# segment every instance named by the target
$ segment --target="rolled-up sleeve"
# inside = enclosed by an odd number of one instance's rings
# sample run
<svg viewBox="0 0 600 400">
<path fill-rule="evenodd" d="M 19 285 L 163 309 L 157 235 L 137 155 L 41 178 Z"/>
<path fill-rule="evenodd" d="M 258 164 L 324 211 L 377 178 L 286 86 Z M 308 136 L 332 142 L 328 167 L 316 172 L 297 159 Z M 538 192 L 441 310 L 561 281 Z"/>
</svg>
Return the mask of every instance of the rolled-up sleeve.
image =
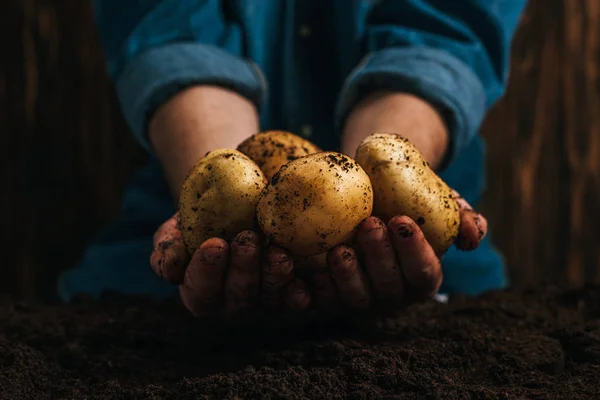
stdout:
<svg viewBox="0 0 600 400">
<path fill-rule="evenodd" d="M 115 84 L 121 108 L 130 128 L 142 146 L 151 151 L 147 138 L 147 123 L 153 112 L 168 99 L 187 87 L 200 84 L 215 85 L 233 90 L 252 101 L 259 110 L 263 104 L 266 93 L 266 85 L 262 72 L 254 63 L 243 58 L 243 34 L 239 26 L 224 18 L 220 0 L 141 0 L 124 3 L 118 0 L 94 0 L 94 11 L 102 43 L 106 54 L 109 74 Z"/>
<path fill-rule="evenodd" d="M 509 67 L 510 44 L 520 17 L 526 4 L 526 0 L 408 0 L 404 1 L 382 0 L 370 10 L 365 19 L 363 34 L 365 57 L 346 79 L 341 92 L 336 117 L 340 126 L 356 103 L 369 93 L 380 90 L 402 91 L 419 96 L 434 105 L 445 119 L 450 135 L 450 146 L 447 158 L 448 163 L 454 160 L 476 134 L 487 111 L 505 91 Z"/>
</svg>

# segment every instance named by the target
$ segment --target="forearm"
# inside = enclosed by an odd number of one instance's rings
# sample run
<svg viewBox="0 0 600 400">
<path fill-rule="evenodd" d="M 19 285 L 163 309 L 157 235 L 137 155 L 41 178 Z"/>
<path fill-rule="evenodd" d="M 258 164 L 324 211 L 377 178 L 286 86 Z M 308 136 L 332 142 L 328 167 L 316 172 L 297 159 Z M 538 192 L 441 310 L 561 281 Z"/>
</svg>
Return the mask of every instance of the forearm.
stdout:
<svg viewBox="0 0 600 400">
<path fill-rule="evenodd" d="M 362 137 L 372 130 L 400 130 L 413 141 L 435 167 L 446 167 L 431 161 L 440 161 L 439 154 L 444 153 L 443 163 L 452 164 L 477 134 L 486 112 L 504 91 L 508 74 L 510 43 L 526 1 L 480 0 L 448 1 L 411 0 L 407 1 L 381 1 L 372 7 L 366 17 L 363 38 L 366 55 L 346 79 L 342 88 L 336 114 L 338 126 L 346 125 L 344 150 L 351 153 Z M 429 113 L 414 112 L 419 106 L 404 106 L 402 100 L 391 106 L 393 113 L 379 112 L 375 113 L 355 111 L 353 117 L 355 121 L 349 121 L 352 110 L 360 110 L 356 102 L 365 102 L 364 97 L 379 90 L 389 90 L 398 93 L 410 93 L 430 103 L 442 114 L 448 137 L 437 134 L 440 118 L 433 113 L 430 121 L 421 115 Z M 421 121 L 422 128 L 412 127 L 415 121 Z M 385 113 L 386 119 L 378 118 Z"/>
<path fill-rule="evenodd" d="M 367 97 L 357 104 L 347 118 L 344 126 L 342 140 L 342 151 L 349 155 L 354 156 L 356 149 L 362 140 L 373 133 L 397 133 L 407 138 L 418 148 L 432 168 L 437 169 L 443 160 L 448 147 L 449 137 L 447 129 L 441 116 L 430 104 L 419 98 L 408 94 L 389 92 L 377 92 Z"/>
<path fill-rule="evenodd" d="M 196 86 L 181 92 L 159 107 L 150 120 L 148 127 L 149 140 L 165 171 L 166 178 L 175 199 L 178 199 L 180 189 L 189 171 L 198 159 L 210 151 L 219 148 L 236 148 L 239 143 L 259 130 L 259 118 L 256 108 L 252 102 L 234 92 L 216 86 Z"/>
<path fill-rule="evenodd" d="M 123 114 L 133 135 L 144 149 L 158 157 L 163 165 L 169 185 L 176 200 L 182 183 L 193 164 L 207 152 L 219 147 L 236 147 L 241 140 L 258 130 L 257 110 L 263 105 L 267 85 L 259 67 L 245 58 L 243 45 L 245 41 L 243 30 L 236 27 L 237 22 L 223 17 L 220 0 L 197 1 L 191 0 L 152 0 L 125 2 L 114 0 L 93 0 L 95 18 L 107 60 L 110 77 L 114 83 Z M 230 88 L 230 92 L 219 88 Z"/>
</svg>

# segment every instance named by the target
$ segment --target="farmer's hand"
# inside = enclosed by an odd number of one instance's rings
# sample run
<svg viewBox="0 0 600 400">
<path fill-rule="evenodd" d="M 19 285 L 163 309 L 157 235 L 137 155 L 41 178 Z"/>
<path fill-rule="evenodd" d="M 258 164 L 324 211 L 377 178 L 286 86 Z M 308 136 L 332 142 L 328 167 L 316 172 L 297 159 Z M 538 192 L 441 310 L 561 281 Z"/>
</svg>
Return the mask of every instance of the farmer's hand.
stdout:
<svg viewBox="0 0 600 400">
<path fill-rule="evenodd" d="M 320 298 L 338 299 L 347 310 L 370 309 L 375 306 L 392 309 L 433 296 L 439 288 L 442 281 L 441 260 L 426 240 L 419 226 L 408 217 L 399 215 L 388 221 L 381 221 L 373 217 L 364 221 L 357 230 L 352 247 L 340 246 L 330 251 L 327 258 L 329 279 L 323 275 L 318 277 L 314 295 L 321 308 L 333 308 L 337 306 L 335 301 L 319 302 Z M 396 133 L 408 138 L 419 150 L 432 169 L 436 170 L 442 165 L 449 144 L 449 134 L 444 121 L 436 109 L 424 100 L 409 94 L 382 91 L 371 94 L 357 104 L 346 119 L 343 132 L 342 150 L 353 157 L 360 142 L 368 135 L 378 132 Z M 476 248 L 487 231 L 487 222 L 481 215 L 474 212 L 464 199 L 455 193 L 459 200 L 461 215 L 460 233 L 455 243 L 459 248 L 467 250 Z"/>
<path fill-rule="evenodd" d="M 160 227 L 154 237 L 154 250 L 150 258 L 151 265 L 156 274 L 170 283 L 179 285 L 179 291 L 181 299 L 186 308 L 196 316 L 215 316 L 234 322 L 258 317 L 262 311 L 281 311 L 289 307 L 293 309 L 304 309 L 310 300 L 309 294 L 302 282 L 294 279 L 291 261 L 284 252 L 274 247 L 267 249 L 263 258 L 259 235 L 251 231 L 241 232 L 229 243 L 219 238 L 212 238 L 205 241 L 193 255 L 189 254 L 184 244 L 182 234 L 178 227 L 177 214 Z"/>
<path fill-rule="evenodd" d="M 315 292 L 315 298 L 329 298 L 328 304 L 317 304 L 318 308 L 328 311 L 337 311 L 345 309 L 350 312 L 376 309 L 376 311 L 396 311 L 412 303 L 431 298 L 438 290 L 442 281 L 441 261 L 425 238 L 417 223 L 407 216 L 396 216 L 386 223 L 374 217 L 367 218 L 358 228 L 354 240 L 354 248 L 347 246 L 339 246 L 329 251 L 327 258 L 330 281 L 315 288 L 320 291 L 335 290 L 335 293 L 323 293 Z M 487 223 L 484 217 L 474 211 L 464 199 L 459 198 L 461 222 L 459 235 L 455 242 L 456 246 L 463 250 L 472 250 L 477 247 L 487 232 Z"/>
<path fill-rule="evenodd" d="M 196 315 L 215 315 L 234 319 L 241 316 L 251 316 L 250 310 L 255 310 L 260 294 L 266 307 L 281 301 L 281 293 L 286 291 L 293 278 L 293 272 L 276 251 L 268 251 L 266 259 L 272 262 L 261 264 L 262 255 L 259 238 L 255 232 L 241 232 L 230 244 L 219 238 L 208 239 L 192 256 L 186 251 L 175 215 L 163 224 L 155 234 L 154 243 L 155 249 L 151 256 L 151 264 L 155 272 L 167 281 L 179 285 L 182 301 L 189 310 Z M 259 130 L 258 115 L 256 108 L 249 100 L 232 91 L 218 87 L 202 85 L 185 89 L 161 105 L 151 117 L 148 127 L 149 139 L 162 165 L 174 199 L 177 203 L 182 184 L 193 165 L 210 150 L 222 148 L 232 148 Z M 262 282 L 263 288 L 259 290 L 259 282 Z M 299 286 L 293 283 L 291 288 Z"/>
</svg>

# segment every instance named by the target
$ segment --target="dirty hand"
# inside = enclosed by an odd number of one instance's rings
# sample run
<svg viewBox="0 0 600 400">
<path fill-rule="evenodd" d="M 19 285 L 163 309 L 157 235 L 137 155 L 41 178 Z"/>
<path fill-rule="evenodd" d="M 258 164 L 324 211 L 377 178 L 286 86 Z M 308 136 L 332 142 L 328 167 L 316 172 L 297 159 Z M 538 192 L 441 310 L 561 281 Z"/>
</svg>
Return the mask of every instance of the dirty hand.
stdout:
<svg viewBox="0 0 600 400">
<path fill-rule="evenodd" d="M 416 222 L 406 216 L 398 215 L 385 222 L 373 217 L 367 218 L 357 229 L 352 246 L 339 246 L 329 251 L 327 263 L 330 274 L 329 280 L 320 280 L 315 290 L 314 298 L 327 297 L 336 298 L 330 293 L 336 293 L 339 303 L 349 310 L 397 310 L 409 303 L 433 297 L 442 283 L 441 254 L 436 254 Z M 366 135 L 375 132 L 389 132 L 398 133 L 410 140 L 435 172 L 443 166 L 451 136 L 444 119 L 436 107 L 425 100 L 410 94 L 391 91 L 379 91 L 367 96 L 355 106 L 346 121 L 343 138 L 343 149 L 348 154 L 354 154 Z M 487 221 L 479 214 L 473 211 L 469 204 L 455 192 L 460 210 L 460 232 L 454 244 L 460 249 L 471 250 L 477 248 L 487 231 Z"/>
<path fill-rule="evenodd" d="M 156 274 L 168 282 L 179 286 L 180 297 L 185 307 L 195 316 L 215 316 L 234 322 L 258 316 L 259 309 L 274 310 L 289 306 L 293 309 L 304 307 L 304 303 L 309 302 L 303 283 L 294 279 L 291 263 L 284 252 L 273 247 L 266 250 L 263 257 L 260 238 L 257 233 L 250 231 L 240 232 L 230 243 L 220 238 L 212 238 L 205 241 L 192 256 L 186 249 L 178 223 L 176 214 L 162 225 L 154 235 L 154 248 L 150 260 L 151 265 Z"/>
<path fill-rule="evenodd" d="M 387 313 L 398 311 L 413 303 L 431 298 L 438 290 L 442 282 L 441 255 L 436 254 L 425 238 L 417 223 L 407 216 L 396 216 L 386 224 L 377 218 L 369 216 L 357 229 L 352 247 L 341 245 L 329 251 L 327 255 L 327 264 L 328 274 L 317 274 L 314 280 L 313 294 L 316 308 L 327 313 L 337 313 L 359 315 L 362 310 L 371 314 L 375 311 Z M 476 249 L 487 232 L 487 221 L 482 215 L 474 211 L 465 200 L 456 193 L 460 209 L 461 222 L 459 235 L 454 244 L 461 250 L 471 250 Z"/>
<path fill-rule="evenodd" d="M 245 317 L 253 317 L 261 296 L 267 304 L 270 298 L 279 298 L 273 294 L 282 292 L 287 289 L 287 282 L 281 283 L 278 279 L 291 279 L 289 274 L 282 277 L 269 271 L 279 271 L 276 266 L 272 268 L 267 264 L 261 264 L 262 253 L 260 239 L 256 233 L 249 231 L 241 232 L 230 242 L 217 238 L 211 238 L 204 242 L 193 255 L 185 248 L 176 215 L 161 225 L 154 236 L 154 249 L 150 260 L 153 270 L 167 282 L 178 285 L 183 304 L 196 316 L 215 316 L 235 321 Z M 259 130 L 258 112 L 252 102 L 235 92 L 217 86 L 199 85 L 183 90 L 159 107 L 152 117 L 148 127 L 150 141 L 162 165 L 174 199 L 178 200 L 182 186 L 193 165 L 210 150 L 232 148 Z"/>
</svg>

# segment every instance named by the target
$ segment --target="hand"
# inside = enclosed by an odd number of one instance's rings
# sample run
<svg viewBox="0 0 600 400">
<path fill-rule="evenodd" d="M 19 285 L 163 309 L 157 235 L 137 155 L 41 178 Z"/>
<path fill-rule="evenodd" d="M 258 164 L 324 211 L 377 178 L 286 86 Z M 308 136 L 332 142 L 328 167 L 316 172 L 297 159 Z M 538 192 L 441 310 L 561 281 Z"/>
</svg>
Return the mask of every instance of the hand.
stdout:
<svg viewBox="0 0 600 400">
<path fill-rule="evenodd" d="M 266 293 L 286 290 L 287 286 L 276 280 L 289 279 L 291 275 L 279 276 L 277 267 L 268 270 L 262 267 L 260 238 L 253 232 L 242 232 L 230 243 L 218 238 L 208 239 L 192 256 L 185 248 L 176 215 L 163 224 L 154 235 L 154 250 L 151 256 L 151 265 L 155 272 L 168 282 L 178 285 L 182 303 L 196 316 L 217 316 L 233 320 L 254 316 L 261 291 L 259 285 L 262 280 Z M 149 139 L 163 167 L 173 198 L 177 202 L 182 184 L 193 165 L 208 151 L 220 148 L 234 148 L 245 139 L 259 130 L 258 113 L 253 103 L 232 91 L 219 87 L 200 85 L 183 90 L 160 106 L 152 116 L 148 125 Z M 262 269 L 267 276 L 260 277 Z"/>
<path fill-rule="evenodd" d="M 310 302 L 310 296 L 303 282 L 295 278 L 291 260 L 284 251 L 271 245 L 263 254 L 260 237 L 257 233 L 250 231 L 241 232 L 229 243 L 219 238 L 212 238 L 205 241 L 192 256 L 186 249 L 178 223 L 176 214 L 162 225 L 154 236 L 154 250 L 150 259 L 151 265 L 156 274 L 168 282 L 179 286 L 180 297 L 185 307 L 195 316 L 210 316 L 219 317 L 231 322 L 236 322 L 257 318 L 261 313 L 272 312 L 282 312 L 305 309 Z"/>
<path fill-rule="evenodd" d="M 406 216 L 396 216 L 387 222 L 372 217 L 365 220 L 356 230 L 353 246 L 339 246 L 328 253 L 327 262 L 330 273 L 327 283 L 318 285 L 315 289 L 337 293 L 338 305 L 318 304 L 319 308 L 342 307 L 354 314 L 359 310 L 385 310 L 394 311 L 414 302 L 432 297 L 438 290 L 442 281 L 440 254 L 436 254 L 425 238 L 417 223 Z M 354 107 L 345 122 L 342 146 L 345 153 L 353 156 L 358 145 L 366 136 L 376 132 L 393 132 L 402 134 L 414 144 L 434 171 L 443 168 L 449 141 L 449 133 L 442 116 L 434 106 L 423 99 L 410 94 L 390 91 L 380 91 L 368 95 Z M 461 219 L 460 231 L 454 245 L 464 250 L 475 249 L 487 232 L 487 220 L 477 213 L 455 192 L 459 202 Z M 314 295 L 315 301 L 322 297 L 332 297 L 331 292 L 326 296 L 315 291 Z"/>
<path fill-rule="evenodd" d="M 329 274 L 317 274 L 314 289 L 315 306 L 321 311 L 356 315 L 366 311 L 370 314 L 374 312 L 395 312 L 410 304 L 431 298 L 438 290 L 442 282 L 441 255 L 436 254 L 425 238 L 417 223 L 407 216 L 396 216 L 386 224 L 374 217 L 367 218 L 357 229 L 352 247 L 343 245 L 330 250 L 327 255 L 327 263 Z M 487 221 L 482 215 L 474 211 L 464 199 L 454 192 L 459 202 L 461 222 L 459 235 L 454 244 L 460 249 L 469 250 L 476 249 L 487 232 Z"/>
</svg>

